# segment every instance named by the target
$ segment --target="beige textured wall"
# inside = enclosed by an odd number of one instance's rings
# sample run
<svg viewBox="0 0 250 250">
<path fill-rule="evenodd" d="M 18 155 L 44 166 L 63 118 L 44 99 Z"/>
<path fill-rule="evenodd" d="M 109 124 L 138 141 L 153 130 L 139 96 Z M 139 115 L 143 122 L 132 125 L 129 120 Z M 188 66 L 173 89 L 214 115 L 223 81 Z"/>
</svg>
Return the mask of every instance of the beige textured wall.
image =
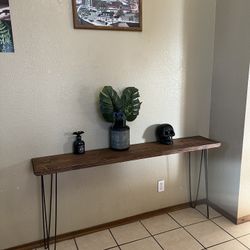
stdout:
<svg viewBox="0 0 250 250">
<path fill-rule="evenodd" d="M 231 0 L 218 0 L 216 8 L 216 25 L 215 32 L 214 65 L 212 91 L 211 105 L 210 136 L 218 140 L 222 141 L 222 147 L 211 154 L 210 160 L 209 171 L 210 195 L 209 199 L 236 218 L 244 211 L 238 212 L 243 208 L 244 200 L 250 205 L 248 196 L 249 190 L 249 163 L 244 165 L 242 161 L 243 140 L 244 136 L 246 141 L 245 146 L 245 157 L 249 157 L 249 125 L 249 117 L 245 121 L 246 108 L 249 109 L 248 105 L 246 106 L 247 99 L 248 79 L 248 75 L 250 55 L 250 35 L 249 31 L 250 19 L 249 13 L 250 8 L 250 4 L 249 0 L 241 0 L 237 1 Z M 249 207 L 245 206 L 245 211 L 248 210 L 248 215 L 250 212 Z"/>
<path fill-rule="evenodd" d="M 248 84 L 247 98 L 246 109 L 245 123 L 244 134 L 243 143 L 242 158 L 242 162 L 240 180 L 239 202 L 238 209 L 238 218 L 244 217 L 245 216 L 249 216 L 250 212 L 250 199 L 249 195 L 250 185 L 250 159 L 249 155 L 250 147 L 250 92 L 249 88 L 250 84 L 250 71 L 249 69 Z M 249 63 L 250 61 L 250 47 L 249 49 Z M 250 34 L 249 36 L 249 47 L 250 45 Z M 250 24 L 250 17 L 249 19 L 249 26 Z M 250 4 L 249 7 L 250 9 Z"/>
<path fill-rule="evenodd" d="M 195 135 L 208 135 L 214 34 L 215 0 L 145 0 L 143 6 L 143 32 L 139 33 L 102 31 L 74 30 L 72 26 L 71 0 L 11 0 L 11 7 L 16 54 L 0 54 L 0 227 L 0 249 L 40 239 L 41 229 L 39 179 L 32 174 L 30 159 L 39 156 L 70 152 L 72 141 L 71 132 L 77 129 L 83 129 L 87 132 L 84 137 L 87 149 L 108 147 L 108 124 L 101 119 L 97 105 L 97 97 L 100 90 L 105 84 L 110 84 L 119 89 L 132 85 L 139 88 L 143 103 L 139 117 L 129 125 L 131 129 L 131 142 L 136 143 L 154 139 L 152 125 L 165 122 L 171 123 L 176 131 L 176 137 Z M 171 156 L 138 161 L 61 174 L 59 178 L 59 234 L 87 227 L 144 212 L 188 201 L 186 158 Z M 156 181 L 160 178 L 166 179 L 167 191 L 163 193 L 156 193 Z"/>
</svg>

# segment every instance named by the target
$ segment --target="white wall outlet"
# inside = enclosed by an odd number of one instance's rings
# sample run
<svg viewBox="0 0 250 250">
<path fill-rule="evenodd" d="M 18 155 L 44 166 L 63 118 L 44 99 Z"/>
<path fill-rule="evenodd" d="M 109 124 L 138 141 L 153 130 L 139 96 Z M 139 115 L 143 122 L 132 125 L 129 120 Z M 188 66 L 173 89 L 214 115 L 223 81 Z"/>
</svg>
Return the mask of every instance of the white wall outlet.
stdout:
<svg viewBox="0 0 250 250">
<path fill-rule="evenodd" d="M 161 192 L 165 191 L 165 180 L 158 180 L 157 187 L 157 192 Z"/>
</svg>

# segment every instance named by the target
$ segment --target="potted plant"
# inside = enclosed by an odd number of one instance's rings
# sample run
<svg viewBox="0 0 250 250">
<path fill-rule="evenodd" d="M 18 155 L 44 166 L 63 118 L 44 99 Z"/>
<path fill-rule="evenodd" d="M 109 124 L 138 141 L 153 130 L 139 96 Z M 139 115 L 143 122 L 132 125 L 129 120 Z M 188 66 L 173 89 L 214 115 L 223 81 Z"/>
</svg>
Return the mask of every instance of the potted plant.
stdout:
<svg viewBox="0 0 250 250">
<path fill-rule="evenodd" d="M 139 100 L 139 92 L 137 88 L 133 87 L 128 87 L 124 89 L 120 97 L 114 89 L 110 86 L 105 86 L 100 93 L 99 97 L 100 103 L 100 109 L 104 119 L 108 122 L 112 123 L 110 130 L 110 147 L 115 150 L 125 150 L 129 148 L 130 144 L 130 128 L 126 125 L 126 121 L 130 122 L 135 120 L 139 113 L 141 103 Z"/>
</svg>

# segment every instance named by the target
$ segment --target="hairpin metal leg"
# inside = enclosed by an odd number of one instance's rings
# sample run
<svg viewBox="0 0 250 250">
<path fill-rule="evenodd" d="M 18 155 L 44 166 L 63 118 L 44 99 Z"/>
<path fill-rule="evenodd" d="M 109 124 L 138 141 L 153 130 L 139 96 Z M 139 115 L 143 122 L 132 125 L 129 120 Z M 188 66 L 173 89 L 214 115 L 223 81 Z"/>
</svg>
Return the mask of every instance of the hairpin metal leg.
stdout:
<svg viewBox="0 0 250 250">
<path fill-rule="evenodd" d="M 204 154 L 205 162 L 205 181 L 206 193 L 206 197 L 207 213 L 207 217 L 209 220 L 209 206 L 208 191 L 208 150 L 205 150 Z"/>
<path fill-rule="evenodd" d="M 188 155 L 188 160 L 189 176 L 189 196 L 190 206 L 193 207 L 192 194 L 192 190 L 191 183 L 192 185 L 191 172 L 191 152 L 189 152 Z"/>
<path fill-rule="evenodd" d="M 46 196 L 46 190 L 45 185 L 44 176 L 41 176 L 41 185 L 42 205 L 42 220 L 43 232 L 44 248 L 49 250 L 50 248 L 50 241 L 51 235 L 50 237 L 51 232 L 51 228 L 53 201 L 53 187 L 55 190 L 55 200 L 54 209 L 55 217 L 54 215 L 55 220 L 55 224 L 54 226 L 55 230 L 54 241 L 54 249 L 56 249 L 56 245 L 57 225 L 57 172 L 55 175 L 55 188 L 53 184 L 54 174 L 51 174 L 50 181 L 50 188 L 49 195 L 50 193 L 49 202 L 49 211 L 47 211 Z"/>
<path fill-rule="evenodd" d="M 56 245 L 57 241 L 56 243 L 57 237 L 56 239 L 57 233 L 57 172 L 55 175 L 55 225 L 54 240 L 54 250 L 56 250 Z"/>
<path fill-rule="evenodd" d="M 202 150 L 201 153 L 200 163 L 199 172 L 198 181 L 197 185 L 196 196 L 194 204 L 194 209 L 197 205 L 198 197 L 200 188 L 201 176 L 202 167 L 203 161 L 204 150 Z"/>
<path fill-rule="evenodd" d="M 47 217 L 45 203 L 45 197 L 44 182 L 44 178 L 45 177 L 41 176 L 41 197 L 42 201 L 41 199 L 42 207 L 42 218 L 43 234 L 44 248 L 47 249 L 47 231 L 46 233 L 47 227 Z"/>
<path fill-rule="evenodd" d="M 189 191 L 190 203 L 191 207 L 195 208 L 197 204 L 200 187 L 201 175 L 203 161 L 204 155 L 204 150 L 202 150 L 201 153 L 200 164 L 199 169 L 198 184 L 197 182 L 196 196 L 194 202 L 192 199 L 192 179 L 191 175 L 192 177 L 191 160 L 191 152 L 189 152 Z"/>
</svg>

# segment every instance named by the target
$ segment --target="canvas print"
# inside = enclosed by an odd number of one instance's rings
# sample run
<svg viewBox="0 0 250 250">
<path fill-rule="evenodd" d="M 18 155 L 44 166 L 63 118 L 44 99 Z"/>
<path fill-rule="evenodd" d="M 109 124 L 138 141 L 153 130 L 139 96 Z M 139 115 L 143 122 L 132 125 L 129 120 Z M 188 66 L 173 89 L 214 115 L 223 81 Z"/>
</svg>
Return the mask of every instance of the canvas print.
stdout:
<svg viewBox="0 0 250 250">
<path fill-rule="evenodd" d="M 138 31 L 142 31 L 142 4 L 141 0 L 73 0 L 74 28 L 100 29 L 119 30 Z"/>
<path fill-rule="evenodd" d="M 14 52 L 14 47 L 12 31 L 11 20 L 10 13 L 9 0 L 0 0 L 0 52 Z"/>
</svg>

